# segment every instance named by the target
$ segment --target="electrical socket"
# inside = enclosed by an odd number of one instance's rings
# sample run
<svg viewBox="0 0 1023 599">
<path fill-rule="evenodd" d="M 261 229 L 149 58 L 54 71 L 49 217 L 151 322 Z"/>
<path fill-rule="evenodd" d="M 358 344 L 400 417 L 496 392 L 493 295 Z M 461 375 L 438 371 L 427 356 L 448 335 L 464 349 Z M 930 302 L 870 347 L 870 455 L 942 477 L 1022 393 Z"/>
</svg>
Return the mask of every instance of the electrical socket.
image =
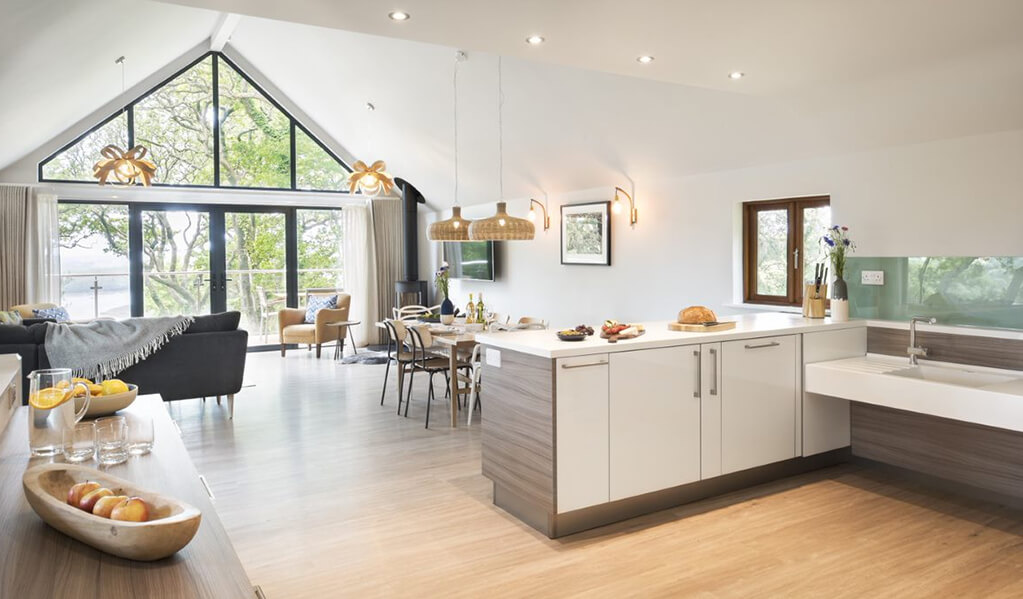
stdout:
<svg viewBox="0 0 1023 599">
<path fill-rule="evenodd" d="M 884 271 L 880 270 L 876 271 L 871 271 L 865 270 L 861 272 L 861 284 L 869 286 L 884 286 Z"/>
</svg>

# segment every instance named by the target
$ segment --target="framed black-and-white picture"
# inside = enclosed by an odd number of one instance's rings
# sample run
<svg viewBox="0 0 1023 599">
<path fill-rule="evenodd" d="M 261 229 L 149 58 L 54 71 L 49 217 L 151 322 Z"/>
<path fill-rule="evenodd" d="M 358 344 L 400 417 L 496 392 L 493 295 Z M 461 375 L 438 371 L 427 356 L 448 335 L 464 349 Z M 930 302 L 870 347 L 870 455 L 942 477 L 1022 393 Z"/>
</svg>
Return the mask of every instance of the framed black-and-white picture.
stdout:
<svg viewBox="0 0 1023 599">
<path fill-rule="evenodd" d="M 611 265 L 611 202 L 604 201 L 583 204 L 565 205 L 561 206 L 561 264 Z"/>
</svg>

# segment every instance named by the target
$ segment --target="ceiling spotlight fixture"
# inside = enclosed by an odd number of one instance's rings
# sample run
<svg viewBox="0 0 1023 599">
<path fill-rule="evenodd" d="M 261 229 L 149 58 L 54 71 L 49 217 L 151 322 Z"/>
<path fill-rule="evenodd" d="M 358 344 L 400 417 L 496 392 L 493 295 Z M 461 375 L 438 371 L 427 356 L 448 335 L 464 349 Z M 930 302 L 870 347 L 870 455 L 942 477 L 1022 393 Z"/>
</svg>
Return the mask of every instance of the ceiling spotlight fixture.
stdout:
<svg viewBox="0 0 1023 599">
<path fill-rule="evenodd" d="M 729 74 L 729 78 L 733 80 L 737 80 L 742 78 L 746 75 L 742 72 L 738 71 L 734 71 Z"/>
<path fill-rule="evenodd" d="M 389 13 L 388 16 L 391 20 L 396 21 L 406 21 L 411 18 L 409 13 L 400 10 L 396 10 Z"/>
<path fill-rule="evenodd" d="M 637 57 L 637 61 L 642 64 L 648 64 L 654 61 L 654 57 L 649 55 L 644 55 Z"/>
<path fill-rule="evenodd" d="M 545 40 L 545 38 L 539 35 L 532 35 L 526 38 L 526 42 L 531 45 L 538 45 L 542 44 Z"/>
</svg>

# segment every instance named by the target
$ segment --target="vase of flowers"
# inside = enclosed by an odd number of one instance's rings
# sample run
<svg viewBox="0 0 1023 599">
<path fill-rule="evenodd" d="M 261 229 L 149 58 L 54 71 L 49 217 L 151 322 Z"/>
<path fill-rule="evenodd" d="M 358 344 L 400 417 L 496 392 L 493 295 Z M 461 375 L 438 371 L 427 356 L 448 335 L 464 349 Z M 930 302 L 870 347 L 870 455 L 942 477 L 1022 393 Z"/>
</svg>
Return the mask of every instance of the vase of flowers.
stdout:
<svg viewBox="0 0 1023 599">
<path fill-rule="evenodd" d="M 454 304 L 449 298 L 449 287 L 450 279 L 449 266 L 447 262 L 442 262 L 441 267 L 437 270 L 434 281 L 439 293 L 444 297 L 440 307 L 440 317 L 441 323 L 447 325 L 452 323 L 454 319 Z"/>
<path fill-rule="evenodd" d="M 847 254 L 853 252 L 856 248 L 855 243 L 848 237 L 848 227 L 835 225 L 828 229 L 826 233 L 821 239 L 824 252 L 829 258 L 835 279 L 832 284 L 832 321 L 843 321 L 848 319 L 848 287 L 844 278 Z"/>
</svg>

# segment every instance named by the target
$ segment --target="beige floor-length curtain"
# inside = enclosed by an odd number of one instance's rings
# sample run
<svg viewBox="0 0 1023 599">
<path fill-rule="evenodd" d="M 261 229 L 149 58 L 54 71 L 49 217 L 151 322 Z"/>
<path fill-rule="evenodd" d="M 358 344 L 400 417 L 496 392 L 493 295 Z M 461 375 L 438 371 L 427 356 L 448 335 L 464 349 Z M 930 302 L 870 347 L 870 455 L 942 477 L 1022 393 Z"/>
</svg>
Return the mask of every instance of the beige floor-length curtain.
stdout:
<svg viewBox="0 0 1023 599">
<path fill-rule="evenodd" d="M 351 328 L 349 335 L 358 348 L 376 341 L 376 323 L 379 319 L 378 311 L 374 232 L 370 206 L 366 205 L 345 206 L 341 212 L 342 238 L 342 252 L 344 263 L 344 273 L 345 289 L 351 296 L 350 319 L 362 323 Z"/>
<path fill-rule="evenodd" d="M 376 269 L 378 313 L 381 318 L 390 318 L 395 302 L 395 284 L 400 278 L 402 243 L 401 232 L 402 202 L 391 199 L 374 199 L 371 204 L 375 237 L 376 255 Z M 382 330 L 378 330 L 377 343 L 386 343 L 386 333 Z"/>
<path fill-rule="evenodd" d="M 27 217 L 28 228 L 26 235 L 26 291 L 27 301 L 31 303 L 61 303 L 60 274 L 60 264 L 58 199 L 56 195 L 47 193 L 36 193 L 30 204 Z"/>
<path fill-rule="evenodd" d="M 26 186 L 0 185 L 0 310 L 7 310 L 10 306 L 26 303 L 27 299 L 26 262 L 26 234 L 28 227 L 29 204 L 31 196 L 31 188 Z"/>
</svg>

